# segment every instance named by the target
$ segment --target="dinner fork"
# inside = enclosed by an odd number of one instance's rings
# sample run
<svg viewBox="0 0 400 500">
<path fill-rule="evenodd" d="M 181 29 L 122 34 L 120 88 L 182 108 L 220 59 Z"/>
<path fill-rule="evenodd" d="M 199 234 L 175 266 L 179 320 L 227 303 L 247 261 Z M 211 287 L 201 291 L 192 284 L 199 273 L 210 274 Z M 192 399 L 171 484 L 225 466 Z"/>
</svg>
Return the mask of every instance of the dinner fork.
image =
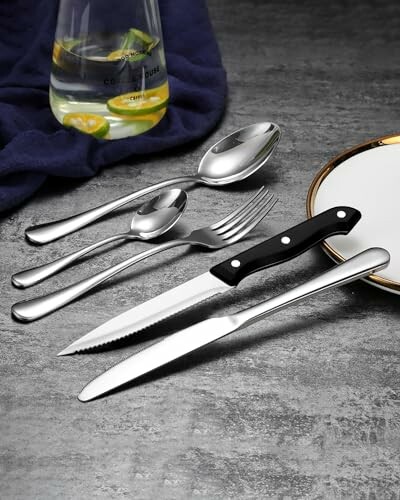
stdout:
<svg viewBox="0 0 400 500">
<path fill-rule="evenodd" d="M 233 212 L 218 222 L 206 227 L 192 231 L 188 236 L 161 244 L 149 250 L 143 252 L 90 277 L 55 292 L 36 298 L 16 303 L 12 307 L 12 313 L 15 318 L 24 322 L 29 322 L 40 318 L 62 307 L 117 274 L 131 266 L 151 256 L 171 248 L 184 245 L 190 245 L 204 247 L 215 250 L 234 244 L 251 231 L 270 211 L 278 200 L 274 194 L 269 194 L 269 190 L 263 187 L 244 204 Z"/>
</svg>

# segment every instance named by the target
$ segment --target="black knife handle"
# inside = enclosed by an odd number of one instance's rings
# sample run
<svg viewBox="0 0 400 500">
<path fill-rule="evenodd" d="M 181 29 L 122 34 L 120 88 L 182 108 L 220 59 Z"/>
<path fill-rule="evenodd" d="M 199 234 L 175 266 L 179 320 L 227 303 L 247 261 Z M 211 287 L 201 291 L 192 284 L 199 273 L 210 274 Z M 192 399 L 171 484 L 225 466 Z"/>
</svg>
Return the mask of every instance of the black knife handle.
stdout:
<svg viewBox="0 0 400 500">
<path fill-rule="evenodd" d="M 349 233 L 361 218 L 361 213 L 352 207 L 339 206 L 328 210 L 297 225 L 211 268 L 210 272 L 230 286 L 237 286 L 241 280 L 253 273 L 284 262 L 296 257 L 330 236 Z"/>
</svg>

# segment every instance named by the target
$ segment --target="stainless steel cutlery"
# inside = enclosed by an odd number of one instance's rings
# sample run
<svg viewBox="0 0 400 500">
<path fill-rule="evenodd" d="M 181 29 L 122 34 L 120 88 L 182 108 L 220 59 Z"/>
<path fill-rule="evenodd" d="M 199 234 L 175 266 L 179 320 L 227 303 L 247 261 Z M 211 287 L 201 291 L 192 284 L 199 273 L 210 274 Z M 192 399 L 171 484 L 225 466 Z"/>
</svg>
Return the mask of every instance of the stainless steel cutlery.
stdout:
<svg viewBox="0 0 400 500">
<path fill-rule="evenodd" d="M 379 248 L 371 248 L 311 280 L 285 293 L 235 314 L 206 320 L 180 331 L 141 351 L 111 368 L 88 384 L 79 395 L 79 399 L 84 402 L 94 399 L 136 379 L 141 376 L 234 332 L 260 320 L 305 298 L 328 289 L 336 287 L 367 276 L 382 269 L 387 266 L 390 260 L 390 255 L 386 250 Z"/>
<path fill-rule="evenodd" d="M 185 192 L 179 189 L 172 189 L 163 192 L 141 206 L 132 218 L 130 229 L 128 232 L 114 235 L 49 263 L 30 269 L 19 272 L 12 276 L 12 283 L 19 288 L 27 288 L 42 281 L 64 269 L 76 261 L 83 256 L 104 245 L 120 240 L 150 240 L 158 237 L 170 230 L 176 223 L 184 212 L 187 202 L 187 196 Z"/>
<path fill-rule="evenodd" d="M 279 142 L 281 134 L 280 129 L 276 124 L 263 121 L 238 130 L 218 142 L 208 150 L 201 160 L 197 174 L 192 176 L 184 176 L 164 181 L 127 195 L 84 212 L 65 219 L 28 228 L 25 232 L 26 238 L 32 242 L 38 244 L 48 243 L 77 230 L 89 224 L 120 207 L 154 191 L 176 184 L 188 182 L 197 183 L 213 187 L 217 187 L 243 180 L 264 166 Z"/>
<path fill-rule="evenodd" d="M 336 206 L 214 266 L 210 270 L 111 319 L 74 342 L 60 352 L 60 356 L 100 347 L 141 331 L 206 299 L 234 288 L 246 277 L 251 274 L 294 258 L 320 242 L 334 235 L 348 234 L 361 218 L 360 211 L 348 206 Z M 92 400 L 183 356 L 319 292 L 365 277 L 388 266 L 390 254 L 382 248 L 370 248 L 315 278 L 280 295 L 235 314 L 205 320 L 171 335 L 114 366 L 88 384 L 78 397 L 82 401 Z M 25 233 L 27 239 L 38 244 L 48 243 L 83 227 L 126 204 L 153 191 L 175 184 L 189 182 L 217 187 L 245 179 L 264 166 L 279 142 L 281 134 L 279 127 L 273 123 L 263 122 L 240 129 L 219 141 L 204 154 L 196 175 L 169 179 L 68 218 L 28 228 Z M 90 277 L 49 294 L 16 303 L 12 307 L 12 316 L 23 322 L 34 321 L 64 306 L 112 277 L 144 259 L 168 249 L 184 245 L 197 246 L 215 250 L 234 244 L 253 230 L 275 205 L 277 198 L 263 187 L 244 204 L 218 222 L 193 231 L 189 235 L 156 246 Z M 11 281 L 19 288 L 27 288 L 57 273 L 91 251 L 117 240 L 152 239 L 169 230 L 177 221 L 186 208 L 186 193 L 176 189 L 164 193 L 142 206 L 135 215 L 128 232 L 114 235 L 46 264 L 14 274 Z"/>
<path fill-rule="evenodd" d="M 338 234 L 347 234 L 357 223 L 361 216 L 360 212 L 350 207 L 336 207 L 301 223 L 213 267 L 208 271 L 166 292 L 115 317 L 87 334 L 63 350 L 59 355 L 64 355 L 100 346 L 118 340 L 152 325 L 216 294 L 225 293 L 238 285 L 240 281 L 250 274 L 294 258 L 326 238 Z"/>
<path fill-rule="evenodd" d="M 243 205 L 217 223 L 195 230 L 186 237 L 172 241 L 164 243 L 130 258 L 106 270 L 72 285 L 44 296 L 16 303 L 12 307 L 12 313 L 15 318 L 21 321 L 28 322 L 38 319 L 64 306 L 93 288 L 138 262 L 146 258 L 168 249 L 179 246 L 186 245 L 200 246 L 216 250 L 235 243 L 249 233 L 269 212 L 277 201 L 277 197 L 268 194 L 268 190 L 263 187 Z"/>
</svg>

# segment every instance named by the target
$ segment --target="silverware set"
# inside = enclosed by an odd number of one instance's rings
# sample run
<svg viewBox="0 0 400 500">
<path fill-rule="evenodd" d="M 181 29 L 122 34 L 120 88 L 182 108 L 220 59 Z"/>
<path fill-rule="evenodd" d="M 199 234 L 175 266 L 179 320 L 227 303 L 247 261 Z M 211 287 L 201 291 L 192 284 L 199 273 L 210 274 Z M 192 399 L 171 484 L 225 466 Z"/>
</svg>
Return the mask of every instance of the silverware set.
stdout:
<svg viewBox="0 0 400 500">
<path fill-rule="evenodd" d="M 78 396 L 82 402 L 92 400 L 183 356 L 262 319 L 267 316 L 285 308 L 310 296 L 328 289 L 342 285 L 367 276 L 384 268 L 389 264 L 390 256 L 386 250 L 379 248 L 371 248 L 354 257 L 316 278 L 285 293 L 250 308 L 228 316 L 213 318 L 203 321 L 169 336 L 163 340 L 137 353 L 106 371 L 87 385 Z"/>
<path fill-rule="evenodd" d="M 186 245 L 205 247 L 211 250 L 216 250 L 232 244 L 240 240 L 254 228 L 268 213 L 276 203 L 277 199 L 274 195 L 268 195 L 268 190 L 263 187 L 248 201 L 241 207 L 217 223 L 195 230 L 186 237 L 167 242 L 159 245 L 123 261 L 97 274 L 64 288 L 43 296 L 17 303 L 12 306 L 12 313 L 15 318 L 26 322 L 36 320 L 64 306 L 100 284 L 137 263 L 149 257 L 165 250 L 179 246 Z"/>
<path fill-rule="evenodd" d="M 36 244 L 42 244 L 50 242 L 77 230 L 95 221 L 121 207 L 145 195 L 172 185 L 184 183 L 199 183 L 211 187 L 218 187 L 244 180 L 265 165 L 277 146 L 281 136 L 280 128 L 274 123 L 265 122 L 251 125 L 236 131 L 218 142 L 206 152 L 201 161 L 196 175 L 176 178 L 167 180 L 127 195 L 80 214 L 75 215 L 63 220 L 52 222 L 28 228 L 25 232 L 27 239 Z"/>
<path fill-rule="evenodd" d="M 361 218 L 360 212 L 353 207 L 337 206 L 309 219 L 230 258 L 207 271 L 111 319 L 77 340 L 60 352 L 61 356 L 97 348 L 140 332 L 146 328 L 216 295 L 230 291 L 249 275 L 292 259 L 333 235 L 349 233 Z M 363 277 L 388 265 L 390 257 L 386 249 L 374 248 L 365 251 L 316 278 L 288 292 L 233 315 L 206 320 L 178 332 L 121 362 L 92 381 L 79 396 L 80 401 L 91 400 L 109 392 L 161 366 L 309 296 Z M 27 239 L 38 244 L 48 243 L 81 228 L 141 196 L 177 183 L 192 182 L 217 187 L 244 179 L 264 166 L 280 141 L 280 129 L 276 124 L 266 122 L 252 125 L 234 132 L 210 148 L 203 157 L 196 175 L 167 180 L 69 218 L 28 228 L 26 232 Z M 266 188 L 262 187 L 243 204 L 217 222 L 194 230 L 186 236 L 156 245 L 101 272 L 46 295 L 19 302 L 12 306 L 12 315 L 20 321 L 30 322 L 49 314 L 75 300 L 102 283 L 135 264 L 157 253 L 183 245 L 202 247 L 215 251 L 234 244 L 250 233 L 270 212 L 279 199 Z M 118 240 L 152 240 L 169 231 L 178 221 L 186 209 L 187 197 L 186 192 L 175 188 L 163 192 L 140 207 L 133 217 L 129 231 L 114 235 L 48 263 L 13 274 L 12 283 L 18 288 L 28 288 L 60 272 L 93 250 Z"/>
<path fill-rule="evenodd" d="M 130 229 L 128 232 L 111 236 L 103 240 L 81 249 L 73 253 L 60 258 L 52 262 L 24 271 L 17 273 L 12 276 L 12 283 L 19 288 L 26 288 L 36 284 L 59 272 L 75 262 L 80 258 L 96 249 L 115 241 L 122 240 L 138 240 L 147 241 L 158 237 L 171 229 L 177 222 L 185 210 L 187 202 L 187 196 L 185 192 L 179 189 L 173 189 L 162 193 L 140 207 L 132 219 Z"/>
<path fill-rule="evenodd" d="M 276 124 L 265 122 L 251 125 L 234 132 L 218 142 L 206 152 L 200 163 L 197 175 L 177 178 L 164 181 L 69 218 L 26 228 L 25 235 L 28 240 L 37 244 L 49 243 L 81 228 L 144 195 L 174 184 L 186 182 L 200 183 L 212 187 L 217 187 L 245 179 L 264 166 L 278 144 L 281 136 L 280 128 Z M 176 246 L 185 245 L 201 246 L 216 250 L 239 241 L 265 217 L 276 201 L 276 197 L 268 194 L 268 190 L 262 188 L 247 203 L 219 222 L 194 231 L 184 238 L 159 245 L 147 251 L 132 257 L 95 275 L 44 296 L 18 302 L 12 306 L 12 317 L 24 322 L 36 320 L 64 306 L 120 272 L 152 255 Z M 178 189 L 172 189 L 163 193 L 141 206 L 133 218 L 130 229 L 127 233 L 114 235 L 56 260 L 31 269 L 24 270 L 13 275 L 12 282 L 17 288 L 27 288 L 36 284 L 61 271 L 88 253 L 102 246 L 118 240 L 150 240 L 167 232 L 175 225 L 186 208 L 187 196 L 185 192 Z"/>
</svg>

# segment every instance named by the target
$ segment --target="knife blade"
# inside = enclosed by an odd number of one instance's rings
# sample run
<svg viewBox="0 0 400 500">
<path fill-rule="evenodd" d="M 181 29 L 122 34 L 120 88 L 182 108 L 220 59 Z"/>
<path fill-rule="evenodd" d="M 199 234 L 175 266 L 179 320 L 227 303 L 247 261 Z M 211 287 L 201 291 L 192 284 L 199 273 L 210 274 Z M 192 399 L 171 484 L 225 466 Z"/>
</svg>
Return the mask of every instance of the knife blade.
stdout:
<svg viewBox="0 0 400 500">
<path fill-rule="evenodd" d="M 78 396 L 80 401 L 87 402 L 111 391 L 185 355 L 213 342 L 233 332 L 256 322 L 269 315 L 301 300 L 324 290 L 342 285 L 366 276 L 387 266 L 390 260 L 389 252 L 381 248 L 371 248 L 313 279 L 282 294 L 235 314 L 205 320 L 178 332 L 126 359 L 108 370 L 88 384 Z"/>
<path fill-rule="evenodd" d="M 153 325 L 214 295 L 226 292 L 237 286 L 242 279 L 253 273 L 289 260 L 299 255 L 328 237 L 339 234 L 348 234 L 361 218 L 360 212 L 354 208 L 343 206 L 339 206 L 328 210 L 301 223 L 213 267 L 207 272 L 119 315 L 106 322 L 74 342 L 58 354 L 59 356 L 71 354 L 97 347 L 119 340 Z"/>
</svg>

